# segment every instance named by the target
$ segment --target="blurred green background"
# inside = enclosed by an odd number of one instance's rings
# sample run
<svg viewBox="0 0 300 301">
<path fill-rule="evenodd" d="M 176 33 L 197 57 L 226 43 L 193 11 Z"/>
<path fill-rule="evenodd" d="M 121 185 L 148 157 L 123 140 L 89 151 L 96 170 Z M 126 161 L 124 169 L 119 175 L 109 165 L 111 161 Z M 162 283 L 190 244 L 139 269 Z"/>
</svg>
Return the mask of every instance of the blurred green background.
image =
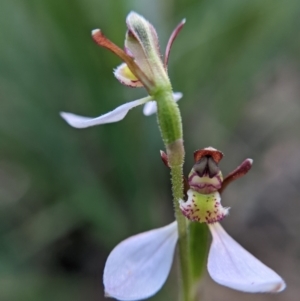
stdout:
<svg viewBox="0 0 300 301">
<path fill-rule="evenodd" d="M 194 150 L 212 145 L 225 153 L 221 167 L 225 175 L 248 157 L 255 159 L 253 169 L 246 177 L 231 185 L 223 195 L 223 205 L 232 207 L 230 215 L 223 223 L 226 230 L 246 248 L 279 273 L 287 282 L 287 290 L 277 295 L 247 295 L 216 285 L 206 275 L 202 286 L 199 290 L 203 300 L 299 300 L 300 290 L 300 220 L 299 216 L 300 206 L 300 0 L 258 0 L 151 0 L 1 0 L 0 7 L 0 280 L 0 301 L 64 301 L 103 300 L 102 273 L 106 257 L 117 243 L 130 235 L 169 223 L 173 218 L 168 170 L 161 163 L 159 152 L 163 147 L 155 117 L 144 118 L 141 108 L 132 110 L 123 122 L 81 130 L 72 129 L 59 116 L 59 111 L 67 111 L 88 116 L 97 116 L 110 110 L 123 103 L 147 95 L 143 89 L 128 89 L 113 78 L 112 69 L 121 63 L 117 57 L 95 45 L 90 36 L 90 30 L 100 27 L 111 40 L 122 47 L 126 28 L 124 19 L 129 11 L 135 10 L 151 21 L 157 29 L 163 51 L 171 32 L 181 19 L 187 18 L 187 23 L 174 43 L 169 62 L 169 73 L 175 91 L 183 91 L 184 97 L 179 103 L 183 117 L 186 154 L 185 173 L 191 169 Z M 174 300 L 177 288 L 176 276 L 173 272 L 166 285 L 152 300 Z"/>
</svg>

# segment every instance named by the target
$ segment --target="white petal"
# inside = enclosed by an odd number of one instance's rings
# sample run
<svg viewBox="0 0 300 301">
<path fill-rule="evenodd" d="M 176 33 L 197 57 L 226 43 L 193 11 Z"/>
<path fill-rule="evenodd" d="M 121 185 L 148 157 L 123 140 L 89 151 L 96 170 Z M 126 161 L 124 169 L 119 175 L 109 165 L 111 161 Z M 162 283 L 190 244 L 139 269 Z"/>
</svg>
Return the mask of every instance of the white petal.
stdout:
<svg viewBox="0 0 300 301">
<path fill-rule="evenodd" d="M 252 293 L 265 292 L 281 292 L 286 286 L 282 278 L 276 273 L 252 255 L 241 246 L 231 237 L 226 232 L 219 223 L 209 225 L 209 228 L 212 234 L 213 238 L 212 244 L 210 248 L 208 260 L 208 271 L 213 280 L 220 284 L 236 290 Z"/>
<path fill-rule="evenodd" d="M 147 298 L 155 294 L 162 286 L 166 280 L 172 264 L 175 247 L 178 238 L 177 229 L 177 222 L 173 222 L 167 226 L 142 233 L 131 237 L 123 241 L 115 247 L 108 257 L 105 267 L 103 276 L 106 295 L 121 300 L 139 300 Z"/>
<path fill-rule="evenodd" d="M 118 107 L 112 111 L 100 116 L 95 118 L 85 117 L 77 115 L 71 113 L 61 112 L 60 114 L 63 119 L 70 125 L 73 127 L 78 128 L 84 128 L 102 124 L 111 123 L 119 121 L 123 119 L 127 114 L 129 110 L 148 101 L 151 97 L 146 97 L 141 99 L 129 102 L 122 105 Z"/>
<path fill-rule="evenodd" d="M 145 116 L 149 116 L 157 112 L 157 105 L 155 100 L 151 101 L 150 101 L 145 104 L 143 109 L 143 113 Z M 180 92 L 175 92 L 174 94 L 173 92 L 174 101 L 177 102 L 182 98 L 183 94 Z"/>
<path fill-rule="evenodd" d="M 143 113 L 145 116 L 149 116 L 157 112 L 157 108 L 156 101 L 150 101 L 145 104 L 143 109 Z"/>
</svg>

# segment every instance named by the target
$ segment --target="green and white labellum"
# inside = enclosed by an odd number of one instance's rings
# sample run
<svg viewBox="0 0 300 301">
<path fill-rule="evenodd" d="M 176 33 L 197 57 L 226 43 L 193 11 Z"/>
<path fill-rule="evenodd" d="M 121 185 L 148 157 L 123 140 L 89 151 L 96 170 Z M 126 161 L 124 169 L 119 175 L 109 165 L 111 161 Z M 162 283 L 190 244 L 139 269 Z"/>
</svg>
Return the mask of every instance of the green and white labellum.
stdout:
<svg viewBox="0 0 300 301">
<path fill-rule="evenodd" d="M 188 199 L 185 203 L 182 199 L 179 204 L 182 212 L 186 217 L 192 221 L 196 221 L 202 223 L 214 223 L 221 220 L 228 214 L 229 208 L 224 208 L 221 204 L 221 200 L 219 192 L 214 192 L 210 194 L 201 194 L 194 190 L 191 189 L 187 191 Z"/>
</svg>

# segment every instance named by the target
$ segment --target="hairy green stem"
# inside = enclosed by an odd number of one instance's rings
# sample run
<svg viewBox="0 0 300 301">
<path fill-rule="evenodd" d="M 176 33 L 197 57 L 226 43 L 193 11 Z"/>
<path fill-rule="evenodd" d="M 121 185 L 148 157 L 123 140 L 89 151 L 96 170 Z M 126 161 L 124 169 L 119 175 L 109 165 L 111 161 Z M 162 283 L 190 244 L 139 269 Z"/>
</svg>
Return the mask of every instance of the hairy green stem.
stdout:
<svg viewBox="0 0 300 301">
<path fill-rule="evenodd" d="M 179 206 L 179 200 L 184 198 L 183 183 L 182 181 L 183 177 L 184 149 L 182 137 L 182 126 L 180 112 L 176 103 L 174 102 L 171 87 L 168 86 L 155 92 L 153 96 L 156 99 L 158 108 L 158 122 L 166 149 L 168 158 L 168 162 L 171 170 L 171 178 L 175 215 L 178 224 L 179 246 L 179 255 L 182 285 L 182 299 L 185 301 L 192 301 L 191 295 L 192 293 L 192 277 L 189 256 L 189 242 L 186 219 L 181 212 Z"/>
<path fill-rule="evenodd" d="M 174 203 L 175 215 L 178 225 L 179 242 L 178 243 L 179 250 L 180 270 L 181 268 L 182 286 L 183 300 L 187 301 L 191 301 L 191 273 L 189 257 L 189 248 L 187 226 L 187 222 L 185 218 L 179 209 L 179 205 L 177 200 L 183 197 L 182 190 L 180 191 L 177 179 L 182 172 L 182 167 L 178 166 L 171 169 L 171 178 L 173 190 Z M 180 180 L 182 184 L 182 177 Z"/>
</svg>

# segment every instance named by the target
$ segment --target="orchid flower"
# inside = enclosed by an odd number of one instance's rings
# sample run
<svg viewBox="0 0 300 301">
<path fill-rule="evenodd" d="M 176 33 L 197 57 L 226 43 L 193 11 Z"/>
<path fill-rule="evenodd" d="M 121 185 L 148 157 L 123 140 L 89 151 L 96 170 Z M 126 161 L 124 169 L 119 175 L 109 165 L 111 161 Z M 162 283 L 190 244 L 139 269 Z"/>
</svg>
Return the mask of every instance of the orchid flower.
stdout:
<svg viewBox="0 0 300 301">
<path fill-rule="evenodd" d="M 246 174 L 252 166 L 252 159 L 247 159 L 223 180 L 222 174 L 218 167 L 218 163 L 224 155 L 220 152 L 210 147 L 195 152 L 195 164 L 189 175 L 188 182 L 187 201 L 180 200 L 180 207 L 184 215 L 190 220 L 207 224 L 212 235 L 212 242 L 209 252 L 207 266 L 209 274 L 214 281 L 226 287 L 248 293 L 271 292 L 281 292 L 285 287 L 285 283 L 279 275 L 256 258 L 247 251 L 231 237 L 226 232 L 218 222 L 228 214 L 229 208 L 222 208 L 220 194 L 230 182 Z M 178 239 L 177 228 L 177 221 L 169 225 L 133 236 L 123 241 L 114 248 L 107 260 L 104 271 L 104 283 L 106 296 L 126 301 L 140 300 L 148 298 L 155 294 L 162 286 L 167 278 L 172 264 L 176 243 Z M 167 155 L 162 152 L 162 159 L 167 164 Z"/>
<path fill-rule="evenodd" d="M 154 114 L 157 110 L 156 100 L 151 95 L 151 91 L 157 88 L 157 82 L 163 79 L 168 82 L 167 71 L 167 65 L 172 44 L 185 23 L 183 19 L 174 30 L 169 39 L 165 53 L 164 62 L 161 61 L 161 55 L 159 49 L 159 41 L 154 27 L 146 20 L 135 12 L 131 12 L 127 17 L 126 22 L 128 28 L 125 39 L 124 51 L 104 36 L 100 29 L 96 29 L 92 31 L 92 37 L 96 43 L 100 46 L 108 49 L 121 58 L 124 62 L 114 70 L 115 77 L 123 84 L 130 87 L 145 87 L 150 96 L 123 104 L 112 111 L 95 118 L 81 116 L 65 112 L 60 113 L 61 117 L 71 126 L 77 128 L 83 128 L 103 124 L 117 122 L 123 119 L 127 114 L 129 110 L 137 106 L 144 104 L 143 114 L 147 116 Z M 173 100 L 176 102 L 181 99 L 182 93 L 173 93 Z M 144 30 L 148 31 L 143 35 Z"/>
<path fill-rule="evenodd" d="M 103 277 L 106 295 L 123 301 L 139 300 L 151 297 L 161 288 L 168 276 L 172 264 L 175 248 L 179 238 L 180 244 L 180 249 L 182 269 L 183 274 L 188 278 L 189 268 L 189 260 L 182 260 L 188 250 L 188 240 L 184 239 L 187 235 L 185 217 L 192 222 L 206 223 L 212 235 L 212 243 L 209 251 L 207 267 L 211 278 L 221 285 L 245 292 L 280 292 L 285 288 L 285 284 L 281 277 L 249 253 L 232 238 L 228 235 L 219 223 L 228 214 L 229 210 L 221 205 L 221 193 L 230 182 L 246 174 L 252 166 L 252 159 L 247 159 L 235 170 L 224 179 L 218 165 L 223 156 L 221 152 L 211 148 L 199 150 L 194 153 L 195 163 L 184 186 L 187 200 L 183 200 L 183 192 L 181 180 L 184 158 L 183 133 L 180 112 L 176 103 L 183 95 L 179 93 L 172 93 L 172 86 L 168 76 L 167 68 L 170 50 L 173 43 L 184 24 L 185 20 L 179 23 L 171 35 L 167 45 L 163 62 L 160 54 L 158 37 L 154 27 L 144 18 L 136 13 L 132 12 L 126 18 L 127 28 L 124 51 L 103 35 L 100 29 L 92 30 L 92 36 L 95 42 L 100 46 L 108 49 L 121 58 L 123 63 L 114 70 L 114 75 L 122 84 L 132 87 L 144 87 L 147 91 L 149 96 L 123 104 L 110 112 L 95 118 L 84 117 L 69 113 L 62 112 L 61 116 L 72 126 L 78 128 L 84 128 L 96 125 L 120 121 L 125 117 L 130 109 L 140 105 L 144 105 L 144 115 L 150 115 L 158 111 L 158 122 L 167 153 L 162 153 L 162 159 L 171 170 L 172 191 L 174 196 L 174 206 L 180 211 L 176 216 L 177 220 L 169 225 L 133 236 L 125 240 L 115 247 L 108 257 L 105 267 Z M 185 291 L 190 291 L 190 284 L 186 280 Z"/>
</svg>

